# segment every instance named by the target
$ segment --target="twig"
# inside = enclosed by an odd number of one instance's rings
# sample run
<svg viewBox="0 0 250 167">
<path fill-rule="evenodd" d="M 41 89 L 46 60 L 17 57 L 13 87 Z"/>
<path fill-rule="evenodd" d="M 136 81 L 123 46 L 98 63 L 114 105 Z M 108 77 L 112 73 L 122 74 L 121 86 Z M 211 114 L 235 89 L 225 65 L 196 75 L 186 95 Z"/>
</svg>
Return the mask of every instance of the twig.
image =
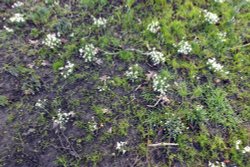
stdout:
<svg viewBox="0 0 250 167">
<path fill-rule="evenodd" d="M 148 144 L 149 147 L 153 147 L 164 146 L 176 146 L 179 144 L 175 143 L 157 143 L 153 144 Z"/>
</svg>

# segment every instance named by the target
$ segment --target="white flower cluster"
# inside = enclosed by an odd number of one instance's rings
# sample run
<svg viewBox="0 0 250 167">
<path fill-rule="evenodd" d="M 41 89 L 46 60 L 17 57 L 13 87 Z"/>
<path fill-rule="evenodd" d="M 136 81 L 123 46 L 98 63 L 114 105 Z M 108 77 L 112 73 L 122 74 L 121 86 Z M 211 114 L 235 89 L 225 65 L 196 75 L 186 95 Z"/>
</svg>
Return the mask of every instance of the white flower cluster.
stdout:
<svg viewBox="0 0 250 167">
<path fill-rule="evenodd" d="M 226 41 L 226 37 L 227 33 L 225 32 L 221 32 L 217 34 L 219 39 L 220 39 L 221 42 L 225 42 Z"/>
<path fill-rule="evenodd" d="M 65 78 L 66 78 L 73 72 L 74 64 L 69 61 L 67 61 L 67 63 L 64 67 L 60 67 L 59 70 L 61 71 L 60 74 Z"/>
<path fill-rule="evenodd" d="M 94 118 L 95 117 L 92 117 L 92 121 L 89 121 L 88 124 L 90 131 L 93 132 L 97 130 L 98 129 L 98 125 Z"/>
<path fill-rule="evenodd" d="M 153 90 L 159 92 L 160 92 L 161 95 L 165 95 L 166 92 L 169 86 L 169 84 L 167 84 L 167 78 L 160 75 L 158 75 L 156 74 L 153 79 Z"/>
<path fill-rule="evenodd" d="M 222 3 L 226 1 L 227 0 L 214 0 L 215 2 Z"/>
<path fill-rule="evenodd" d="M 18 1 L 14 3 L 11 7 L 13 8 L 17 8 L 23 6 L 25 4 L 22 2 Z"/>
<path fill-rule="evenodd" d="M 215 163 L 213 163 L 209 161 L 208 167 L 226 167 L 226 164 L 223 162 L 215 161 Z"/>
<path fill-rule="evenodd" d="M 48 99 L 42 99 L 44 100 L 39 99 L 38 100 L 35 105 L 37 107 L 41 108 L 45 108 L 45 107 L 47 100 Z"/>
<path fill-rule="evenodd" d="M 21 23 L 25 22 L 24 15 L 19 13 L 15 13 L 17 14 L 13 14 L 15 15 L 13 16 L 9 19 L 11 23 L 12 22 Z"/>
<path fill-rule="evenodd" d="M 215 58 L 210 58 L 212 59 L 208 59 L 207 65 L 210 65 L 210 67 L 208 67 L 216 72 L 224 72 L 226 74 L 230 73 L 227 71 L 226 72 L 223 70 L 223 66 L 221 64 L 217 63 Z"/>
<path fill-rule="evenodd" d="M 64 124 L 68 122 L 71 117 L 74 117 L 75 113 L 72 111 L 68 113 L 65 113 L 60 110 L 62 109 L 58 109 L 57 114 L 54 118 L 53 116 L 53 126 L 54 128 L 59 127 L 61 129 L 65 129 Z"/>
<path fill-rule="evenodd" d="M 96 27 L 102 27 L 100 26 L 106 27 L 107 21 L 106 19 L 101 17 L 99 18 L 97 18 L 93 17 L 94 25 L 98 26 Z"/>
<path fill-rule="evenodd" d="M 155 50 L 157 49 L 155 48 L 153 48 L 152 51 L 148 52 L 147 55 L 149 55 L 151 60 L 152 60 L 153 64 L 153 65 L 157 65 L 161 63 L 164 63 L 165 62 L 165 58 L 163 53 Z"/>
<path fill-rule="evenodd" d="M 139 71 L 140 67 L 138 64 L 134 64 L 136 65 L 129 67 L 128 71 L 125 72 L 125 74 L 129 80 L 131 80 L 133 83 L 137 78 L 138 80 L 139 75 Z"/>
<path fill-rule="evenodd" d="M 47 35 L 45 39 L 42 43 L 47 46 L 51 48 L 57 47 L 61 42 L 59 38 L 57 38 L 55 33 L 51 34 L 47 34 Z"/>
<path fill-rule="evenodd" d="M 14 30 L 6 26 L 3 26 L 4 29 L 8 32 L 14 32 Z"/>
<path fill-rule="evenodd" d="M 237 140 L 235 144 L 236 150 L 240 150 L 239 144 L 240 146 L 242 143 L 242 141 L 241 140 Z M 242 151 L 243 154 L 248 153 L 250 152 L 250 146 L 245 146 Z"/>
<path fill-rule="evenodd" d="M 79 49 L 80 55 L 81 56 L 85 59 L 85 62 L 92 62 L 94 60 L 95 56 L 98 52 L 98 49 L 93 46 L 95 45 L 91 44 L 86 44 L 84 48 L 81 48 Z"/>
<path fill-rule="evenodd" d="M 122 152 L 122 154 L 126 153 L 127 149 L 126 151 L 125 146 L 129 143 L 125 142 L 120 141 L 122 142 L 117 142 L 116 145 L 116 150 L 119 150 L 117 151 Z"/>
<path fill-rule="evenodd" d="M 204 10 L 204 12 L 205 20 L 211 24 L 215 24 L 219 21 L 219 17 L 217 16 L 218 15 L 211 12 L 206 11 L 208 10 Z"/>
<path fill-rule="evenodd" d="M 189 54 L 192 50 L 192 48 L 190 44 L 186 41 L 182 40 L 183 41 L 179 42 L 180 43 L 176 46 L 180 48 L 178 48 L 178 53 L 185 54 L 185 55 Z"/>
<path fill-rule="evenodd" d="M 156 33 L 160 30 L 159 21 L 153 21 L 147 26 L 147 30 L 153 33 Z"/>
</svg>

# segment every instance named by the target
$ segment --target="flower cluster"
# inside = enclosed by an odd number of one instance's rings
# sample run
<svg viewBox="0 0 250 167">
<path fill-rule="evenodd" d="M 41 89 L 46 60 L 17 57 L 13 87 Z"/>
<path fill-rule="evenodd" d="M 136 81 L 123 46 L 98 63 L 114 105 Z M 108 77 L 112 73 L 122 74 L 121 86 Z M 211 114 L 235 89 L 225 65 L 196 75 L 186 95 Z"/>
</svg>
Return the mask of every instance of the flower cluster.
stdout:
<svg viewBox="0 0 250 167">
<path fill-rule="evenodd" d="M 14 32 L 14 30 L 6 26 L 3 26 L 4 29 L 8 32 Z"/>
<path fill-rule="evenodd" d="M 98 53 L 98 49 L 93 46 L 95 45 L 91 44 L 86 44 L 84 48 L 81 48 L 79 49 L 80 55 L 81 56 L 85 59 L 85 62 L 92 62 L 94 59 L 96 54 Z"/>
<path fill-rule="evenodd" d="M 17 14 L 13 14 L 15 15 L 13 16 L 9 19 L 11 23 L 12 22 L 21 23 L 25 22 L 24 15 L 19 13 L 15 13 Z"/>
<path fill-rule="evenodd" d="M 222 3 L 226 1 L 227 0 L 214 0 L 215 2 Z"/>
<path fill-rule="evenodd" d="M 181 120 L 181 118 L 180 117 L 176 117 L 175 114 L 171 114 L 171 116 L 169 113 L 165 113 L 170 115 L 169 116 L 165 121 L 160 121 L 160 125 L 167 134 L 172 137 L 175 138 L 180 134 L 182 134 L 185 129 L 187 129 L 187 128 Z"/>
<path fill-rule="evenodd" d="M 152 51 L 148 52 L 147 55 L 149 55 L 151 60 L 152 60 L 153 64 L 153 65 L 157 65 L 161 63 L 164 63 L 165 62 L 165 58 L 163 53 L 155 50 L 157 49 L 155 48 L 153 48 Z"/>
<path fill-rule="evenodd" d="M 65 113 L 60 110 L 62 109 L 58 109 L 57 114 L 54 118 L 53 116 L 53 126 L 54 128 L 59 127 L 61 129 L 65 129 L 64 124 L 68 122 L 71 117 L 74 117 L 75 113 L 72 111 L 68 113 Z"/>
<path fill-rule="evenodd" d="M 14 3 L 11 7 L 13 8 L 17 8 L 23 6 L 25 4 L 22 2 L 18 1 Z"/>
<path fill-rule="evenodd" d="M 96 27 L 101 27 L 101 26 L 105 27 L 107 23 L 107 20 L 106 19 L 101 17 L 99 18 L 97 18 L 93 17 L 94 25 L 98 26 Z"/>
<path fill-rule="evenodd" d="M 98 125 L 94 118 L 95 117 L 92 117 L 92 121 L 89 121 L 88 124 L 89 130 L 92 132 L 96 131 L 98 129 Z"/>
<path fill-rule="evenodd" d="M 47 99 L 42 99 L 44 100 L 39 99 L 38 100 L 35 105 L 36 107 L 41 108 L 45 108 L 46 102 L 47 104 Z"/>
<path fill-rule="evenodd" d="M 226 37 L 227 33 L 225 32 L 221 32 L 217 34 L 219 39 L 220 39 L 221 42 L 225 42 L 226 41 Z"/>
<path fill-rule="evenodd" d="M 73 72 L 74 64 L 69 61 L 67 61 L 67 63 L 64 67 L 60 67 L 59 70 L 61 71 L 60 74 L 65 78 L 66 78 Z"/>
<path fill-rule="evenodd" d="M 138 78 L 140 74 L 141 68 L 138 64 L 134 64 L 136 65 L 129 67 L 128 71 L 125 72 L 125 74 L 129 80 L 131 80 L 133 82 L 138 79 Z"/>
<path fill-rule="evenodd" d="M 223 67 L 221 64 L 217 63 L 215 58 L 211 58 L 210 60 L 209 58 L 207 64 L 211 66 L 209 68 L 215 71 L 216 72 L 224 72 Z M 228 71 L 224 73 L 226 74 L 230 73 L 228 72 Z"/>
<path fill-rule="evenodd" d="M 211 12 L 206 11 L 208 10 L 204 10 L 204 12 L 205 20 L 211 24 L 215 24 L 219 21 L 219 17 L 217 16 L 218 15 Z"/>
<path fill-rule="evenodd" d="M 125 146 L 129 143 L 125 142 L 120 141 L 122 142 L 117 142 L 116 145 L 116 150 L 117 150 L 123 154 L 126 153 L 127 149 L 126 151 Z"/>
<path fill-rule="evenodd" d="M 61 42 L 60 39 L 57 38 L 55 33 L 51 34 L 48 34 L 45 39 L 42 43 L 47 46 L 51 48 L 57 47 Z"/>
<path fill-rule="evenodd" d="M 213 163 L 209 161 L 208 167 L 226 167 L 225 163 L 223 162 L 215 161 L 215 163 Z"/>
<path fill-rule="evenodd" d="M 153 79 L 153 90 L 159 92 L 160 92 L 161 95 L 165 95 L 166 92 L 169 86 L 169 84 L 167 82 L 167 78 L 164 76 L 158 75 L 156 74 Z"/>
<path fill-rule="evenodd" d="M 240 150 L 240 147 L 239 147 L 242 143 L 242 141 L 241 140 L 237 140 L 235 144 L 236 150 Z M 250 152 L 250 146 L 245 146 L 242 151 L 243 154 L 248 153 Z"/>
<path fill-rule="evenodd" d="M 183 40 L 177 45 L 178 49 L 178 53 L 185 54 L 185 55 L 189 54 L 192 50 L 192 48 L 190 44 L 186 41 Z"/>
<path fill-rule="evenodd" d="M 153 21 L 147 26 L 147 30 L 153 33 L 156 33 L 160 30 L 159 21 Z"/>
</svg>

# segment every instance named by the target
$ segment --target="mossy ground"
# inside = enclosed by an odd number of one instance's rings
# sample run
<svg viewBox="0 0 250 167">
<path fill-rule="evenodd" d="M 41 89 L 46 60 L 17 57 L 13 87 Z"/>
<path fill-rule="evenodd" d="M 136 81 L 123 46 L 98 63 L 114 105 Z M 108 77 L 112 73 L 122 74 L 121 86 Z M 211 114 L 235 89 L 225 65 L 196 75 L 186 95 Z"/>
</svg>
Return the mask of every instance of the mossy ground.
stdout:
<svg viewBox="0 0 250 167">
<path fill-rule="evenodd" d="M 242 149 L 249 144 L 250 129 L 250 44 L 250 3 L 245 0 L 231 0 L 221 3 L 210 0 L 126 0 L 122 1 L 110 0 L 62 0 L 57 3 L 52 0 L 43 1 L 25 0 L 23 6 L 16 8 L 11 8 L 15 0 L 1 0 L 0 5 L 0 113 L 0 166 L 17 167 L 57 167 L 103 166 L 108 167 L 143 166 L 185 166 L 196 167 L 208 166 L 209 162 L 223 162 L 228 166 L 237 166 L 246 167 L 250 165 L 249 153 L 242 153 Z M 151 73 L 161 73 L 166 76 L 169 87 L 165 95 L 165 101 L 159 99 L 159 93 L 155 92 L 152 86 Z M 53 127 L 53 120 L 59 108 L 66 112 L 73 111 L 76 115 L 65 124 L 65 130 Z M 93 44 L 98 50 L 96 62 L 85 62 L 79 55 L 79 49 L 87 44 Z M 147 52 L 149 47 L 154 47 L 164 54 L 165 62 L 154 66 L 149 57 L 143 53 Z M 46 35 L 59 32 L 62 44 L 55 48 L 51 49 L 42 43 Z M 175 46 L 183 39 L 190 42 L 193 51 L 186 55 L 178 53 Z M 129 67 L 136 64 L 140 66 L 139 78 L 133 82 L 127 78 L 125 74 Z M 230 73 L 217 72 L 210 68 L 207 62 L 209 58 L 214 58 Z M 214 24 L 207 23 L 202 13 L 204 9 L 217 14 L 220 22 Z M 74 63 L 73 73 L 66 78 L 62 77 L 59 69 L 65 65 L 67 61 Z M 26 21 L 22 23 L 11 23 L 8 19 L 15 13 L 23 13 Z M 154 19 L 159 21 L 160 30 L 156 33 L 148 32 L 147 27 Z M 93 17 L 102 17 L 108 20 L 105 27 L 100 27 L 93 25 Z M 121 141 L 127 142 L 125 155 L 116 150 L 116 144 Z M 39 99 L 47 101 L 43 109 L 35 106 Z M 179 145 L 151 147 L 157 143 L 173 143 Z M 222 41 L 217 35 L 221 32 L 226 32 L 226 40 Z M 240 150 L 235 148 L 236 140 L 241 140 Z M 7 32 L 4 26 L 12 28 L 15 32 Z"/>
</svg>

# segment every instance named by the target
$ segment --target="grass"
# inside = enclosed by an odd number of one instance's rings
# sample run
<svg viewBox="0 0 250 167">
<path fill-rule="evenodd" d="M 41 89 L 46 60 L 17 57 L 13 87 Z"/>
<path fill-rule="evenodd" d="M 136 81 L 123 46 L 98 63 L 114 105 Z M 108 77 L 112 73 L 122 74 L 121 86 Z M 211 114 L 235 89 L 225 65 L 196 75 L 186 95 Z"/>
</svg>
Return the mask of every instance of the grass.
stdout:
<svg viewBox="0 0 250 167">
<path fill-rule="evenodd" d="M 12 7 L 14 0 L 2 0 L 0 4 L 0 68 L 0 166 L 51 166 L 55 167 L 106 166 L 167 166 L 213 166 L 234 166 L 247 167 L 250 163 L 248 147 L 250 131 L 250 87 L 249 82 L 250 68 L 250 31 L 249 27 L 250 3 L 246 0 L 230 0 L 223 2 L 196 0 L 150 0 L 144 1 L 128 0 L 120 1 L 92 0 L 38 1 L 26 0 L 18 7 Z M 23 14 L 24 22 L 10 20 L 17 13 Z M 217 21 L 206 17 L 204 9 L 219 17 Z M 54 34 L 55 39 L 46 39 L 50 42 L 44 42 L 48 34 Z M 118 147 L 120 142 L 128 142 L 124 146 Z M 240 140 L 242 144 L 235 145 Z"/>
</svg>

